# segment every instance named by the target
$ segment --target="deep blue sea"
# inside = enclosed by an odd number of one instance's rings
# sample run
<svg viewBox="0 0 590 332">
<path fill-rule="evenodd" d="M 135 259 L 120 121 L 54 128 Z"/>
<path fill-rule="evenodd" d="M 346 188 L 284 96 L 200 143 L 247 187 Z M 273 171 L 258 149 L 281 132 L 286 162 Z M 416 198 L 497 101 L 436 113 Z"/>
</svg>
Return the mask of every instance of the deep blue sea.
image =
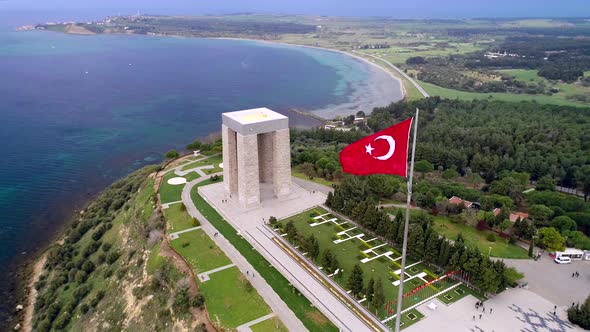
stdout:
<svg viewBox="0 0 590 332">
<path fill-rule="evenodd" d="M 245 41 L 176 38 L 118 35 L 80 36 L 38 31 L 15 32 L 12 25 L 0 16 L 0 53 L 0 212 L 0 287 L 4 292 L 0 313 L 6 313 L 14 283 L 13 271 L 16 263 L 41 249 L 54 239 L 71 217 L 74 210 L 81 207 L 98 192 L 117 179 L 144 165 L 160 161 L 164 152 L 172 148 L 180 149 L 192 140 L 220 130 L 220 113 L 255 107 L 268 107 L 282 112 L 296 108 L 324 114 L 365 112 L 400 98 L 399 84 L 368 64 L 335 52 Z M 315 123 L 305 118 L 293 118 L 292 123 L 309 126 Z M 12 23 L 18 23 L 12 15 Z"/>
</svg>

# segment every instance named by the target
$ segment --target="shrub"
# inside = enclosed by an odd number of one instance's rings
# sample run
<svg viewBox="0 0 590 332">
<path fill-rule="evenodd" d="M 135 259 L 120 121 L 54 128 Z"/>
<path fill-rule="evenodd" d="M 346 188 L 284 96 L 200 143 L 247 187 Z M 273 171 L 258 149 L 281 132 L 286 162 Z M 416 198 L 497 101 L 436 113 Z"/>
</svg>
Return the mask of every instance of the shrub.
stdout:
<svg viewBox="0 0 590 332">
<path fill-rule="evenodd" d="M 200 226 L 200 222 L 194 217 L 192 219 L 192 226 L 195 227 Z"/>
<path fill-rule="evenodd" d="M 117 251 L 111 251 L 107 256 L 106 260 L 108 264 L 112 264 L 113 263 L 120 257 L 120 253 Z"/>
<path fill-rule="evenodd" d="M 80 305 L 79 309 L 81 314 L 86 314 L 89 310 L 90 309 L 88 305 L 89 304 L 84 303 Z"/>
<path fill-rule="evenodd" d="M 172 149 L 173 150 L 169 150 L 165 155 L 166 158 L 169 159 L 174 159 L 179 157 L 180 155 L 176 150 Z"/>
<path fill-rule="evenodd" d="M 191 306 L 194 307 L 201 309 L 203 309 L 205 303 L 205 299 L 203 295 L 202 294 L 198 294 L 192 299 L 191 304 Z"/>
<path fill-rule="evenodd" d="M 186 241 L 188 242 L 183 242 L 181 246 L 182 248 L 186 248 L 186 247 L 190 246 L 190 242 Z"/>
<path fill-rule="evenodd" d="M 492 242 L 496 242 L 496 238 L 495 234 L 491 233 L 488 233 L 486 236 L 487 241 Z"/>
</svg>

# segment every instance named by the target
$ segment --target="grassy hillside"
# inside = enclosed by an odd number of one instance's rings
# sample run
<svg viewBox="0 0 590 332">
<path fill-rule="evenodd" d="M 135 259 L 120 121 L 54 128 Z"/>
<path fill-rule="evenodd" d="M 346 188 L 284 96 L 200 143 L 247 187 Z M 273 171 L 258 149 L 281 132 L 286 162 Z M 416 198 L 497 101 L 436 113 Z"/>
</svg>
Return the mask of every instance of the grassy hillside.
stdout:
<svg viewBox="0 0 590 332">
<path fill-rule="evenodd" d="M 62 330 L 83 331 L 92 330 L 117 331 L 121 330 L 138 331 L 163 331 L 176 329 L 207 330 L 202 323 L 206 321 L 204 312 L 194 307 L 203 307 L 203 300 L 196 289 L 191 287 L 189 280 L 172 262 L 165 242 L 161 242 L 164 224 L 161 213 L 155 209 L 154 181 L 151 175 L 158 167 L 146 167 L 119 181 L 106 190 L 80 214 L 79 219 L 75 220 L 66 232 L 64 239 L 49 250 L 43 273 L 35 286 L 38 291 L 33 318 L 33 331 L 55 331 Z"/>
</svg>

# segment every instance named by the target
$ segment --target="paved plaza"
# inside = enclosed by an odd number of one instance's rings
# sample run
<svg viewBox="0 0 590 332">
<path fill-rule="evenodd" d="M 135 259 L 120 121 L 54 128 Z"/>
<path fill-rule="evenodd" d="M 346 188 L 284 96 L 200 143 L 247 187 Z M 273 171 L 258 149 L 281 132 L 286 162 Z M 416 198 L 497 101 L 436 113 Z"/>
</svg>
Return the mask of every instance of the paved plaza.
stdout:
<svg viewBox="0 0 590 332">
<path fill-rule="evenodd" d="M 403 330 L 407 332 L 438 331 L 455 331 L 460 332 L 464 331 L 477 332 L 507 332 L 511 331 L 526 332 L 561 332 L 582 331 L 584 330 L 568 322 L 566 313 L 562 308 L 557 309 L 556 315 L 553 314 L 554 304 L 529 290 L 521 289 L 512 289 L 504 292 L 491 299 L 487 300 L 484 304 L 485 313 L 480 309 L 476 311 L 475 306 L 477 299 L 470 295 L 448 306 L 436 300 L 434 301 L 437 307 L 434 311 L 427 307 L 429 302 L 418 307 L 419 311 L 427 316 L 423 320 Z"/>
<path fill-rule="evenodd" d="M 530 290 L 561 307 L 567 307 L 571 306 L 572 302 L 583 302 L 590 294 L 590 261 L 574 261 L 570 264 L 557 264 L 545 253 L 539 261 L 529 260 L 504 259 L 505 263 L 509 266 L 515 267 L 519 271 L 525 274 L 524 280 L 528 283 L 529 290 Z M 581 275 L 576 278 L 572 278 L 572 274 L 577 272 Z"/>
</svg>

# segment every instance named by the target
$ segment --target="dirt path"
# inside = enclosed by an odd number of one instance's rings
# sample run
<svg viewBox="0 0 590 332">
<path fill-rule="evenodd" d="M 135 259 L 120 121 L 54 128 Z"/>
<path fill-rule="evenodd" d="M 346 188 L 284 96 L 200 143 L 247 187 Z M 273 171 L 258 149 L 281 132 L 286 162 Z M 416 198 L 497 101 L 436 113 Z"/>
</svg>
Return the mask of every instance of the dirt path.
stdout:
<svg viewBox="0 0 590 332">
<path fill-rule="evenodd" d="M 22 330 L 26 332 L 32 331 L 32 323 L 34 307 L 36 299 L 37 291 L 34 286 L 43 271 L 43 267 L 46 261 L 46 254 L 43 255 L 33 266 L 31 279 L 28 286 L 27 304 L 24 309 L 24 313 Z"/>
</svg>

